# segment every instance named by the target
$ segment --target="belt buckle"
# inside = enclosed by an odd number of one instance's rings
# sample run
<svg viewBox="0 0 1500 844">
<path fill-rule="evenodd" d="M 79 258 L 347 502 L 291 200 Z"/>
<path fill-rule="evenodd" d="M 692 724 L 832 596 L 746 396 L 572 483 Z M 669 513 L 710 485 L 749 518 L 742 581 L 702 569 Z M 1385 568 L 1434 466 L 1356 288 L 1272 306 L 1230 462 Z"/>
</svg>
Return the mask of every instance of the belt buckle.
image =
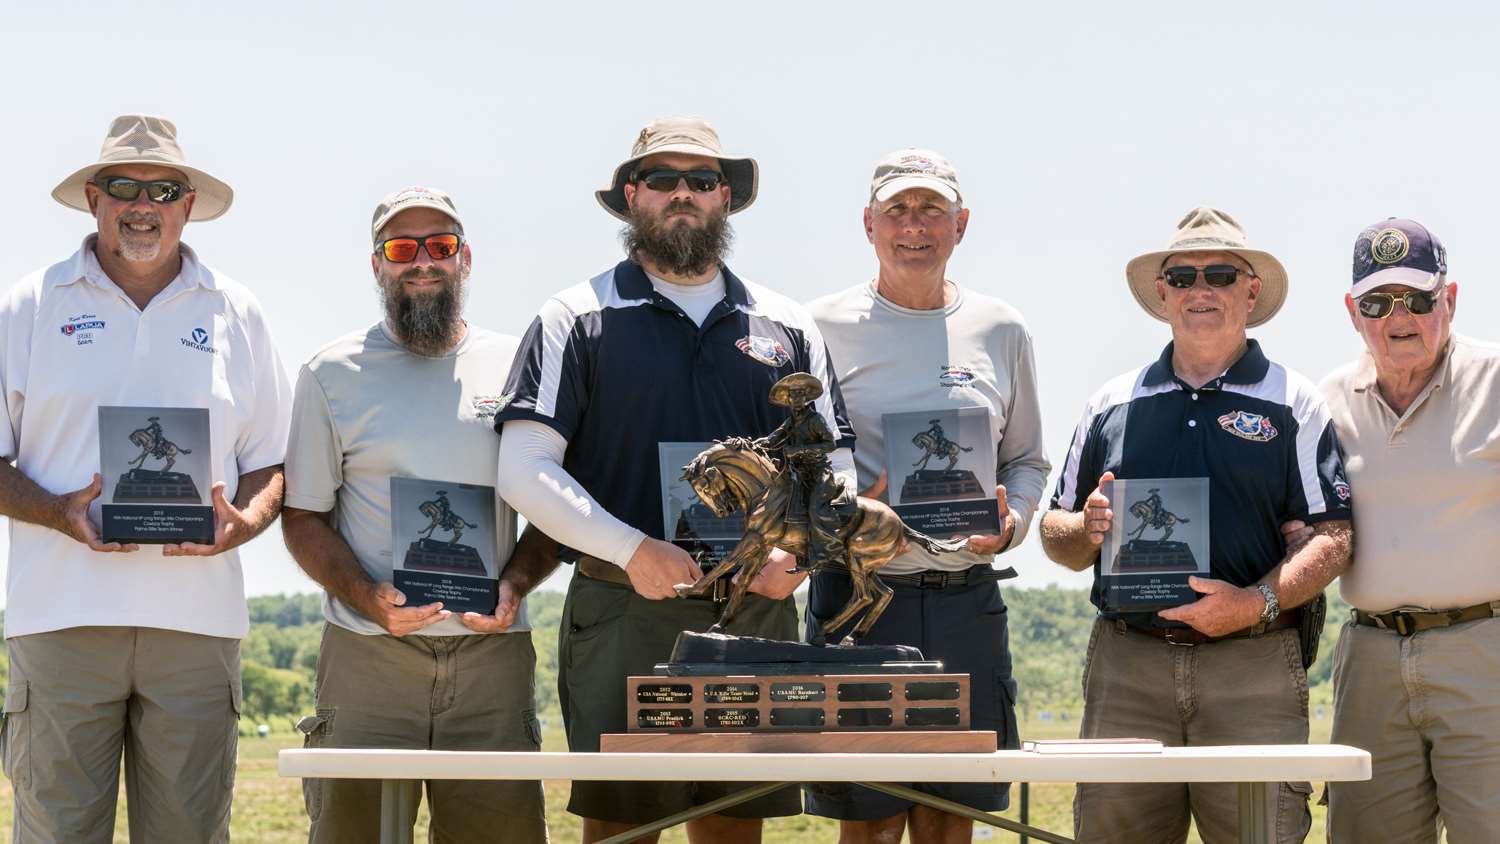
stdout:
<svg viewBox="0 0 1500 844">
<path fill-rule="evenodd" d="M 1415 632 L 1414 623 L 1410 613 L 1398 610 L 1389 613 L 1394 628 L 1399 635 L 1403 636 L 1407 636 L 1411 635 Z"/>
<path fill-rule="evenodd" d="M 1197 642 L 1185 641 L 1178 641 L 1175 637 L 1180 633 L 1187 633 L 1187 630 L 1176 628 L 1164 628 L 1163 639 L 1170 645 L 1181 647 L 1193 647 L 1197 645 Z"/>
<path fill-rule="evenodd" d="M 923 571 L 920 576 L 919 588 L 928 589 L 941 589 L 947 586 L 948 572 L 934 571 Z"/>
</svg>

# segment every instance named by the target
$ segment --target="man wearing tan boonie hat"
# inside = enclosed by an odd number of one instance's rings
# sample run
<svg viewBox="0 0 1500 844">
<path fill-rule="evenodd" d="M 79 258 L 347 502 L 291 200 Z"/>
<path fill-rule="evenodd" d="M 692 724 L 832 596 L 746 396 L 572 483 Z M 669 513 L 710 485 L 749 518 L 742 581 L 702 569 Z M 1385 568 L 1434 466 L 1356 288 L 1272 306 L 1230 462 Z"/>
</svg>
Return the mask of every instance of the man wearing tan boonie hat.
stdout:
<svg viewBox="0 0 1500 844">
<path fill-rule="evenodd" d="M 93 215 L 96 227 L 71 258 L 21 279 L 0 302 L 0 384 L 9 423 L 0 426 L 0 514 L 12 519 L 5 630 L 11 665 L 5 702 L 4 764 L 15 790 L 13 841 L 106 842 L 112 838 L 122 754 L 129 800 L 130 838 L 137 841 L 227 841 L 241 691 L 239 642 L 249 627 L 237 546 L 263 531 L 279 514 L 291 389 L 256 299 L 246 288 L 208 267 L 180 238 L 187 221 L 215 219 L 227 210 L 234 196 L 226 184 L 185 161 L 171 121 L 149 115 L 124 115 L 113 120 L 98 160 L 68 176 L 52 193 L 61 204 Z M 208 416 L 207 474 L 199 505 L 212 505 L 215 532 L 211 544 L 106 542 L 101 539 L 102 478 L 99 420 L 101 406 L 204 408 Z"/>
<path fill-rule="evenodd" d="M 502 398 L 498 491 L 526 520 L 580 555 L 561 623 L 558 682 L 570 750 L 597 751 L 601 734 L 625 732 L 625 676 L 651 673 L 656 663 L 666 661 L 680 630 L 706 631 L 717 619 L 724 590 L 679 599 L 674 586 L 696 581 L 713 558 L 697 559 L 688 551 L 706 547 L 666 518 L 683 462 L 716 438 L 769 435 L 788 413 L 766 400 L 775 382 L 794 372 L 810 372 L 826 389 L 813 405 L 837 440 L 831 460 L 852 485 L 852 434 L 821 336 L 805 310 L 782 295 L 738 278 L 724 262 L 730 238 L 727 217 L 749 206 L 757 194 L 755 161 L 725 153 L 712 126 L 697 118 L 667 118 L 647 125 L 597 198 L 609 214 L 625 221 L 626 260 L 591 280 L 550 298 L 525 336 Z M 590 842 L 725 796 L 740 787 L 721 783 L 573 783 L 569 811 L 584 818 L 583 840 Z M 779 553 L 763 570 L 727 632 L 787 640 L 799 633 L 791 592 L 805 575 L 791 574 L 793 559 Z M 787 789 L 688 823 L 689 838 L 696 842 L 758 842 L 762 817 L 795 814 L 801 809 L 797 790 Z M 667 457 L 688 450 L 683 461 Z"/>
<path fill-rule="evenodd" d="M 1322 623 L 1322 589 L 1347 566 L 1351 549 L 1350 492 L 1331 415 L 1311 381 L 1269 360 L 1245 328 L 1263 323 L 1278 310 L 1286 293 L 1286 270 L 1270 253 L 1251 248 L 1240 225 L 1224 211 L 1200 206 L 1183 217 L 1165 250 L 1148 252 L 1127 264 L 1127 283 L 1144 311 L 1171 325 L 1172 339 L 1156 361 L 1112 379 L 1091 398 L 1074 435 L 1056 492 L 1041 524 L 1044 551 L 1063 566 L 1095 572 L 1092 600 L 1099 610 L 1083 675 L 1085 705 L 1081 734 L 1084 738 L 1147 737 L 1174 746 L 1304 743 L 1308 736 L 1306 667 Z M 1207 478 L 1209 561 L 1207 576 L 1189 577 L 1182 604 L 1158 611 L 1132 606 L 1119 581 L 1101 576 L 1100 546 L 1116 515 L 1100 486 L 1115 479 Z M 1185 841 L 1191 816 L 1205 842 L 1235 839 L 1238 797 L 1232 784 L 1082 784 L 1075 797 L 1075 835 L 1080 842 Z M 1287 782 L 1267 802 L 1266 826 L 1283 842 L 1301 842 L 1309 829 L 1308 782 Z M 1311 537 L 1288 543 L 1299 523 L 1312 524 Z"/>
</svg>

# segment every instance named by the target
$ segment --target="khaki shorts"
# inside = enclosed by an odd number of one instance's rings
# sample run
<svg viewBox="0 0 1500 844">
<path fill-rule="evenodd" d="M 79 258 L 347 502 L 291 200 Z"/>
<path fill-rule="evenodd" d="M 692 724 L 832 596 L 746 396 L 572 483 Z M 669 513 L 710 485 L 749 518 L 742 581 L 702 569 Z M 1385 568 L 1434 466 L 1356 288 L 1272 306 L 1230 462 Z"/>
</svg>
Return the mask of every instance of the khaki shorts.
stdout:
<svg viewBox="0 0 1500 844">
<path fill-rule="evenodd" d="M 1342 629 L 1334 659 L 1334 718 L 1332 742 L 1364 748 L 1373 756 L 1371 781 L 1328 784 L 1330 841 L 1368 841 L 1435 842 L 1440 819 L 1451 844 L 1500 840 L 1500 617 L 1401 636 L 1392 631 L 1347 623 Z"/>
<path fill-rule="evenodd" d="M 106 844 L 112 840 L 123 752 L 130 840 L 146 842 L 227 842 L 236 757 L 240 685 L 239 640 L 142 627 L 80 627 L 8 638 L 9 680 L 4 708 L 3 759 L 16 796 L 12 840 L 18 844 Z"/>
<path fill-rule="evenodd" d="M 1296 629 L 1279 630 L 1260 636 L 1190 646 L 1176 645 L 1125 628 L 1123 623 L 1099 619 L 1092 630 L 1083 680 L 1085 702 L 1081 738 L 1141 737 L 1158 739 L 1168 746 L 1302 744 L 1308 741 L 1308 688 Z M 1220 783 L 1111 783 L 1079 784 L 1074 801 L 1075 838 L 1080 842 L 1185 842 L 1191 817 L 1205 843 L 1238 841 L 1238 787 L 1233 781 Z M 1302 842 L 1310 830 L 1309 782 L 1282 782 L 1269 791 L 1266 824 L 1276 842 Z"/>
<path fill-rule="evenodd" d="M 539 751 L 541 738 L 533 701 L 535 655 L 529 632 L 431 637 L 358 634 L 326 623 L 318 660 L 316 713 L 300 722 L 307 748 L 372 748 L 506 751 Z M 434 780 L 426 782 L 433 842 L 493 841 L 502 830 L 504 841 L 526 844 L 547 841 L 542 788 L 538 781 L 480 781 Z M 306 809 L 311 822 L 310 843 L 343 842 L 362 844 L 379 840 L 381 781 L 375 780 L 306 779 L 303 786 Z M 408 817 L 416 817 L 416 805 L 411 805 Z"/>
<path fill-rule="evenodd" d="M 598 752 L 600 734 L 626 732 L 626 676 L 652 675 L 655 664 L 667 661 L 678 633 L 684 630 L 704 631 L 715 622 L 721 605 L 710 601 L 690 599 L 646 600 L 629 587 L 583 576 L 574 576 L 568 590 L 560 629 L 558 686 L 571 751 Z M 586 818 L 625 823 L 645 823 L 747 788 L 743 783 L 691 782 L 604 782 L 574 781 L 567 811 Z M 799 636 L 794 599 L 774 601 L 750 593 L 727 633 L 795 641 Z M 802 811 L 798 788 L 790 787 L 725 810 L 726 816 L 752 818 L 794 815 Z"/>
</svg>

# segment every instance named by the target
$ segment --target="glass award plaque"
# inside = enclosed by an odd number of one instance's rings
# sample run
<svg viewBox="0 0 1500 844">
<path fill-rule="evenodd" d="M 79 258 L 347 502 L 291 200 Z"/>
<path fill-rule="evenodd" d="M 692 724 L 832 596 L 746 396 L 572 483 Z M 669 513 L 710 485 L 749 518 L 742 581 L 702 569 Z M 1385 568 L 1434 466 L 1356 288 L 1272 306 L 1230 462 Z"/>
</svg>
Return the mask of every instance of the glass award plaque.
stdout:
<svg viewBox="0 0 1500 844">
<path fill-rule="evenodd" d="M 887 451 L 888 501 L 902 520 L 915 529 L 937 538 L 999 533 L 1004 522 L 995 496 L 996 444 L 992 439 L 989 411 L 982 406 L 884 414 L 882 421 Z"/>
<path fill-rule="evenodd" d="M 745 526 L 745 517 L 742 511 L 720 519 L 700 500 L 689 482 L 682 478 L 683 467 L 694 460 L 699 454 L 714 444 L 709 442 L 660 442 L 659 447 L 659 466 L 661 485 L 664 534 L 667 540 L 687 551 L 704 568 L 716 565 L 728 557 L 742 537 Z"/>
<path fill-rule="evenodd" d="M 100 406 L 98 419 L 101 477 L 101 534 L 103 541 L 144 544 L 197 543 L 211 546 L 214 542 L 214 512 L 209 497 L 211 492 L 210 427 L 207 408 Z"/>
<path fill-rule="evenodd" d="M 391 512 L 394 585 L 406 595 L 408 607 L 440 602 L 450 611 L 493 614 L 498 600 L 498 572 L 495 491 L 493 487 L 404 477 L 391 477 Z"/>
<path fill-rule="evenodd" d="M 1101 485 L 1101 492 L 1109 499 L 1114 518 L 1102 545 L 1100 563 L 1102 608 L 1105 612 L 1133 612 L 1154 611 L 1194 602 L 1199 596 L 1188 585 L 1189 575 L 1207 576 L 1210 568 L 1209 549 L 1209 482 L 1207 478 L 1169 478 L 1165 479 L 1116 479 Z"/>
</svg>

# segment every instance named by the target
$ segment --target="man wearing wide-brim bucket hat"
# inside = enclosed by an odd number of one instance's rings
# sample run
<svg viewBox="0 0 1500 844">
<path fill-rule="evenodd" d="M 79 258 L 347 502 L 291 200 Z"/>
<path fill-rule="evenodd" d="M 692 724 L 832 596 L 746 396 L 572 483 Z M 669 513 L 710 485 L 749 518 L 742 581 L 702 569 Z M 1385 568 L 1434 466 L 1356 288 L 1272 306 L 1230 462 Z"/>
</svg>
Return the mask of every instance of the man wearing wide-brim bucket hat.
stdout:
<svg viewBox="0 0 1500 844">
<path fill-rule="evenodd" d="M 1052 559 L 1074 570 L 1094 569 L 1092 600 L 1099 609 L 1085 668 L 1083 738 L 1150 737 L 1174 746 L 1304 743 L 1308 737 L 1305 670 L 1322 624 L 1322 589 L 1347 566 L 1352 541 L 1350 492 L 1329 410 L 1311 381 L 1269 359 L 1245 328 L 1268 321 L 1284 300 L 1287 273 L 1273 254 L 1250 247 L 1243 228 L 1224 211 L 1200 206 L 1183 217 L 1165 250 L 1148 252 L 1127 264 L 1127 283 L 1145 311 L 1171 325 L 1172 339 L 1157 360 L 1111 379 L 1090 400 L 1074 435 L 1055 495 L 1042 522 L 1043 548 Z M 1101 487 L 1118 479 L 1148 482 L 1178 478 L 1207 478 L 1207 558 L 1169 600 L 1144 608 L 1100 560 L 1100 545 L 1130 501 L 1111 501 Z M 1075 799 L 1075 837 L 1086 842 L 1185 841 L 1192 817 L 1205 841 L 1234 840 L 1239 797 L 1228 784 L 1081 784 Z M 1307 782 L 1287 782 L 1267 804 L 1265 823 L 1283 841 L 1302 841 L 1310 826 Z M 1295 521 L 1312 525 L 1310 539 L 1286 540 Z"/>
<path fill-rule="evenodd" d="M 237 547 L 266 528 L 279 512 L 291 390 L 258 303 L 246 288 L 205 265 L 179 237 L 188 220 L 218 218 L 233 201 L 228 185 L 186 161 L 170 120 L 132 113 L 113 120 L 98 159 L 68 176 L 52 193 L 59 203 L 93 215 L 95 227 L 71 258 L 23 278 L 0 301 L 0 384 L 7 411 L 0 438 L 0 513 L 12 519 L 6 626 L 10 671 L 5 704 L 5 766 L 15 790 L 13 841 L 109 841 L 123 756 L 131 838 L 142 841 L 227 841 L 240 691 L 239 641 L 249 628 Z M 187 408 L 206 410 L 206 431 L 179 424 L 166 433 L 181 448 L 175 470 L 193 477 L 201 505 L 212 506 L 212 543 L 130 535 L 120 526 L 103 531 L 100 505 L 113 502 L 124 463 L 106 455 L 133 456 L 128 439 L 100 432 L 103 407 L 137 417 L 139 427 Z"/>
<path fill-rule="evenodd" d="M 598 751 L 600 734 L 626 731 L 625 680 L 667 660 L 680 630 L 705 631 L 717 621 L 727 583 L 680 598 L 674 586 L 697 581 L 715 557 L 696 559 L 685 549 L 705 547 L 700 539 L 678 534 L 679 519 L 667 519 L 671 499 L 692 500 L 694 494 L 680 478 L 682 465 L 709 442 L 729 436 L 764 437 L 787 418 L 787 410 L 766 400 L 776 381 L 795 372 L 810 373 L 828 389 L 812 403 L 836 439 L 830 462 L 853 487 L 852 432 L 819 329 L 804 309 L 786 297 L 739 278 L 726 265 L 729 215 L 748 207 L 756 195 L 755 161 L 725 153 L 712 126 L 698 118 L 667 118 L 646 126 L 597 198 L 609 214 L 624 221 L 625 260 L 588 282 L 567 289 L 548 300 L 522 342 L 495 421 L 501 437 L 498 491 L 519 513 L 549 536 L 580 554 L 569 588 L 559 642 L 559 691 L 571 751 Z M 719 783 L 573 783 L 568 809 L 584 818 L 583 839 L 593 841 L 728 795 L 738 787 Z M 791 592 L 802 579 L 792 559 L 775 551 L 727 632 L 792 641 L 799 632 Z M 688 823 L 688 837 L 695 842 L 759 841 L 760 818 L 798 813 L 800 796 L 790 788 Z"/>
</svg>

